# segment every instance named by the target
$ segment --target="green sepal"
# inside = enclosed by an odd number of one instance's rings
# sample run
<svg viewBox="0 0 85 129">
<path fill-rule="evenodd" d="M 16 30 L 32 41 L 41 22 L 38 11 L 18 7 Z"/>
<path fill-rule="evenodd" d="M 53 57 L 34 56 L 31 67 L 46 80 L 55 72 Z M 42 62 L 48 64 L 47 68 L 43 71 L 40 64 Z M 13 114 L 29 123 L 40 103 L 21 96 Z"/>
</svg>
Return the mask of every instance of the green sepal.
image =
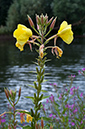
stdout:
<svg viewBox="0 0 85 129">
<path fill-rule="evenodd" d="M 42 76 L 44 74 L 45 70 L 44 68 L 40 75 Z"/>
<path fill-rule="evenodd" d="M 39 99 L 39 101 L 42 100 L 43 96 L 43 94 L 42 94 Z"/>
<path fill-rule="evenodd" d="M 31 110 L 31 116 L 35 117 L 34 116 L 34 113 L 32 108 Z"/>
<path fill-rule="evenodd" d="M 41 75 L 40 74 L 40 73 L 37 67 L 36 68 L 37 74 Z"/>
<path fill-rule="evenodd" d="M 37 89 L 38 89 L 36 82 L 34 80 L 34 88 Z"/>
<path fill-rule="evenodd" d="M 44 79 L 44 75 L 43 75 L 40 81 L 40 83 L 42 83 Z"/>
<path fill-rule="evenodd" d="M 37 96 L 36 98 L 36 93 L 34 93 L 34 97 L 36 100 Z"/>
</svg>

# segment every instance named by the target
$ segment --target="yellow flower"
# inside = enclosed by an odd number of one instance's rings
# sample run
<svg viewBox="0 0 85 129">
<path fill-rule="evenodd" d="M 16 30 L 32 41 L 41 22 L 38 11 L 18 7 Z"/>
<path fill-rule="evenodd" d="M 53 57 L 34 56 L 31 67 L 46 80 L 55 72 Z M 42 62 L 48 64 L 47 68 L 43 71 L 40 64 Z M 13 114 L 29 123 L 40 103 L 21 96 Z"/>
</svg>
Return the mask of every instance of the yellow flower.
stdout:
<svg viewBox="0 0 85 129">
<path fill-rule="evenodd" d="M 71 23 L 69 26 L 68 23 L 65 21 L 64 20 L 60 26 L 60 29 L 58 31 L 57 36 L 61 37 L 63 41 L 67 43 L 68 44 L 70 44 L 73 40 L 73 33 L 71 29 Z"/>
<path fill-rule="evenodd" d="M 32 115 L 26 114 L 26 120 L 29 124 L 29 121 L 32 121 L 33 117 L 30 116 Z"/>
<path fill-rule="evenodd" d="M 26 43 L 32 35 L 32 33 L 31 29 L 30 29 L 25 26 L 21 24 L 18 24 L 17 29 L 14 31 L 13 36 L 17 39 L 16 46 L 17 47 L 21 50 L 19 51 L 23 51 L 23 48 Z"/>
</svg>

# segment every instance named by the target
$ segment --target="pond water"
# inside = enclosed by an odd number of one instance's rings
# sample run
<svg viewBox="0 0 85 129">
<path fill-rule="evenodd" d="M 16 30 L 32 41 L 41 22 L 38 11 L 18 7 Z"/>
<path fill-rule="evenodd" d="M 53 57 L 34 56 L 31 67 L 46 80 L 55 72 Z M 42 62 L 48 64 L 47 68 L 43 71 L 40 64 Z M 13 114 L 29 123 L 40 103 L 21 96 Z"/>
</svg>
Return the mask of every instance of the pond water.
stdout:
<svg viewBox="0 0 85 129">
<path fill-rule="evenodd" d="M 25 50 L 22 52 L 21 52 L 14 46 L 15 42 L 14 40 L 10 40 L 6 41 L 4 39 L 2 43 L 2 41 L 0 41 L 0 113 L 6 111 L 7 105 L 7 100 L 5 96 L 4 89 L 4 87 L 6 87 L 10 89 L 17 89 L 18 92 L 20 85 L 22 90 L 21 93 L 22 94 L 19 102 L 17 106 L 18 109 L 30 110 L 28 109 L 32 108 L 32 102 L 28 99 L 27 99 L 23 96 L 32 96 L 34 92 L 34 91 L 32 88 L 28 87 L 28 84 L 33 84 L 33 81 L 37 79 L 36 78 L 35 74 L 29 72 L 31 71 L 35 71 L 36 65 L 31 61 L 37 61 L 34 59 L 38 56 L 34 49 L 35 46 L 33 46 L 33 51 L 31 52 L 28 45 L 25 46 Z M 85 78 L 82 76 L 78 74 L 78 71 L 85 67 L 85 39 L 83 38 L 79 38 L 81 39 L 75 39 L 72 44 L 68 45 L 64 43 L 60 40 L 59 39 L 58 44 L 62 49 L 64 53 L 61 59 L 57 59 L 56 57 L 52 55 L 50 50 L 48 50 L 48 58 L 52 60 L 46 64 L 45 67 L 47 73 L 50 73 L 50 75 L 48 75 L 44 78 L 48 80 L 47 82 L 43 83 L 43 89 L 47 90 L 48 91 L 47 95 L 54 94 L 55 96 L 55 91 L 53 87 L 49 84 L 52 83 L 57 83 L 58 86 L 63 87 L 63 84 L 69 83 L 68 75 L 73 75 L 77 76 L 75 77 L 73 85 L 76 87 L 80 86 L 79 87 L 80 92 L 84 92 L 85 95 Z"/>
</svg>

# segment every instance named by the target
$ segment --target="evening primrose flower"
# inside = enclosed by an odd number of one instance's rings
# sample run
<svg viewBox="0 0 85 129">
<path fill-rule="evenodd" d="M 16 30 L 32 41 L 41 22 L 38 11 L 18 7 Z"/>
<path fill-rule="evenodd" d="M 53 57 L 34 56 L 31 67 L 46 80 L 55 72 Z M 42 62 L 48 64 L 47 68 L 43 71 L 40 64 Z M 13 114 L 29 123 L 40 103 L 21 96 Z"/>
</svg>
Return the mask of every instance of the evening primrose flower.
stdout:
<svg viewBox="0 0 85 129">
<path fill-rule="evenodd" d="M 71 29 L 71 23 L 69 26 L 68 23 L 65 21 L 64 20 L 60 26 L 60 29 L 58 31 L 57 36 L 61 37 L 63 41 L 67 43 L 68 44 L 70 44 L 73 40 L 73 33 Z"/>
<path fill-rule="evenodd" d="M 26 43 L 32 35 L 32 33 L 31 29 L 30 29 L 25 26 L 21 24 L 18 24 L 17 29 L 14 31 L 13 36 L 14 37 L 17 39 L 16 46 L 17 47 L 21 50 L 19 51 L 23 51 L 23 48 Z"/>
<path fill-rule="evenodd" d="M 26 121 L 29 123 L 30 120 L 32 122 L 33 117 L 30 116 L 32 115 L 26 114 Z"/>
</svg>

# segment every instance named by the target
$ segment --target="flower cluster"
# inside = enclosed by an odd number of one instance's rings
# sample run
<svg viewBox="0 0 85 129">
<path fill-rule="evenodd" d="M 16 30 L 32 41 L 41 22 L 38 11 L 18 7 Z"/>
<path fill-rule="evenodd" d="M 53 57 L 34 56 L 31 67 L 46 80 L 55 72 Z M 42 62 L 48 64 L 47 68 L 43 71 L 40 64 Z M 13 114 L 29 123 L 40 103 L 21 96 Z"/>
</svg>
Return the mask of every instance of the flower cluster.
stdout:
<svg viewBox="0 0 85 129">
<path fill-rule="evenodd" d="M 69 88 L 69 86 L 60 90 L 61 91 L 63 92 L 59 92 L 58 89 L 56 90 L 57 94 L 56 95 L 58 96 L 54 97 L 55 96 L 51 94 L 51 95 L 46 101 L 46 106 L 44 103 L 43 108 L 45 110 L 43 110 L 45 114 L 45 116 L 49 117 L 49 120 L 55 124 L 54 127 L 59 128 L 63 127 L 64 128 L 66 129 L 71 128 L 79 128 L 84 129 L 85 127 L 85 123 L 84 125 L 85 119 L 85 105 L 84 107 L 85 101 L 85 97 L 82 91 L 80 94 L 79 89 L 79 87 L 72 86 L 73 78 L 76 76 L 72 75 L 68 77 L 71 79 L 71 84 Z M 52 85 L 57 88 L 58 88 L 57 84 L 56 83 L 52 83 L 54 84 L 50 84 Z"/>
<path fill-rule="evenodd" d="M 23 51 L 24 50 L 24 46 L 25 44 L 29 44 L 31 46 L 32 43 L 38 45 L 39 47 L 39 54 L 41 57 L 42 59 L 43 57 L 44 48 L 45 49 L 52 48 L 52 54 L 54 54 L 54 52 L 57 57 L 58 58 L 62 56 L 63 52 L 57 45 L 56 47 L 56 41 L 59 36 L 65 43 L 70 44 L 73 40 L 73 34 L 72 30 L 71 25 L 67 25 L 69 24 L 65 21 L 62 22 L 59 29 L 57 33 L 51 37 L 47 39 L 46 38 L 46 37 L 51 31 L 54 27 L 56 21 L 56 17 L 53 21 L 53 17 L 49 20 L 48 21 L 48 17 L 46 14 L 44 17 L 43 13 L 40 17 L 37 15 L 36 14 L 37 30 L 36 29 L 34 24 L 31 18 L 29 17 L 31 16 L 28 16 L 28 20 L 30 25 L 39 36 L 33 35 L 33 34 L 32 30 L 21 24 L 18 24 L 17 29 L 14 31 L 13 36 L 17 39 L 16 46 L 17 47 L 21 50 L 19 51 Z M 45 44 L 46 44 L 52 39 L 54 39 L 54 46 L 49 46 L 45 48 Z M 47 28 L 50 25 L 49 31 L 47 32 Z M 36 39 L 38 42 L 37 44 L 35 41 Z M 28 39 L 31 38 L 31 40 Z M 46 35 L 46 31 L 47 33 Z"/>
</svg>

